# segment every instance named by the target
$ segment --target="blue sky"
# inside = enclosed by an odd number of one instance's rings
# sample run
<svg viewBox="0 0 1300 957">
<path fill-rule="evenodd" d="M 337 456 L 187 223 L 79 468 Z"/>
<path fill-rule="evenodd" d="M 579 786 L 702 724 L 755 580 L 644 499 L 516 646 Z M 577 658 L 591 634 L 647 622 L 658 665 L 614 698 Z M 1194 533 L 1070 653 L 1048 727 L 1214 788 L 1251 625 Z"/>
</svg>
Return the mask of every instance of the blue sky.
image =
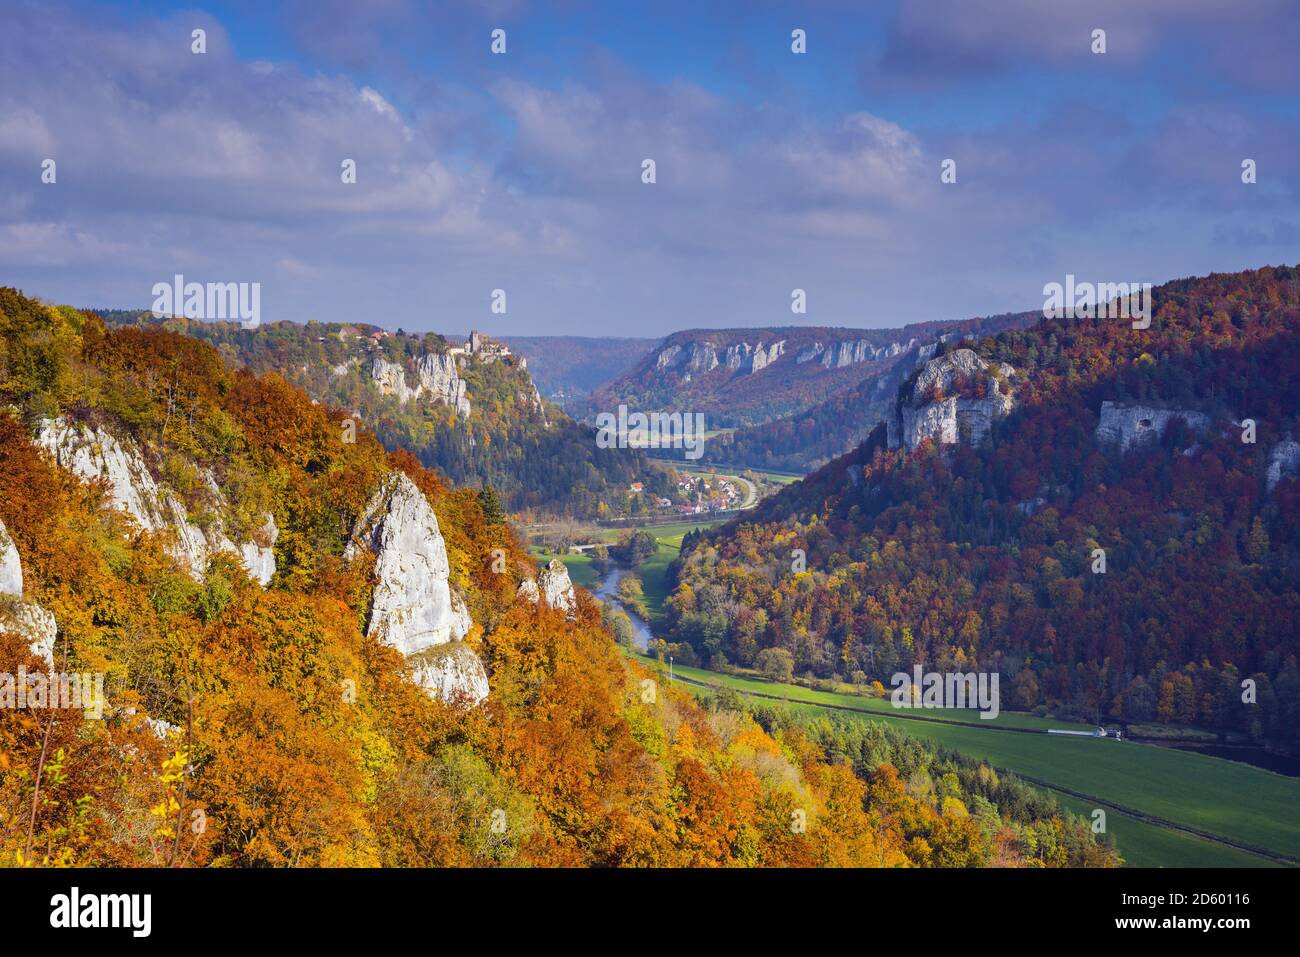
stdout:
<svg viewBox="0 0 1300 957">
<path fill-rule="evenodd" d="M 1300 260 L 1300 32 L 1293 2 L 1188 0 L 810 2 L 608 3 L 483 0 L 458 3 L 230 2 L 191 7 L 159 3 L 5 3 L 0 41 L 0 282 L 55 302 L 147 308 L 153 284 L 181 272 L 188 280 L 261 282 L 263 320 L 365 321 L 417 331 L 658 336 L 680 328 L 793 324 L 887 326 L 1040 307 L 1042 286 L 1071 274 L 1093 281 L 1148 281 Z M 808 315 L 790 314 L 791 289 L 807 290 Z M 340 183 L 341 159 L 357 160 L 358 183 Z M 491 55 L 489 34 L 507 30 L 507 54 Z M 1241 159 L 1258 162 L 1258 183 L 1241 183 Z M 791 53 L 790 30 L 807 31 L 807 54 Z M 190 52 L 194 28 L 207 30 L 207 54 Z M 657 183 L 641 183 L 641 160 L 656 160 Z M 957 183 L 940 183 L 940 163 L 956 160 Z M 506 315 L 488 309 L 495 288 L 507 291 Z M 41 183 L 41 162 L 56 159 L 57 183 Z M 1106 30 L 1107 53 L 1090 51 L 1094 28 Z"/>
</svg>

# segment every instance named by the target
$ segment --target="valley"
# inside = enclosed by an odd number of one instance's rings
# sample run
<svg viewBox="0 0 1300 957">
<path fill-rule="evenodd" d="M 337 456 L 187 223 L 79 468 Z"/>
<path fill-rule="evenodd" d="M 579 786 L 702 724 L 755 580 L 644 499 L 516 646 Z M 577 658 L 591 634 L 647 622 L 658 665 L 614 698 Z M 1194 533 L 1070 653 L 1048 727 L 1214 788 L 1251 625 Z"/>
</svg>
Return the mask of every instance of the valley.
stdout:
<svg viewBox="0 0 1300 957">
<path fill-rule="evenodd" d="M 1130 867 L 1213 867 L 1300 866 L 1300 781 L 1236 762 L 1144 744 L 1047 736 L 1047 728 L 1092 730 L 1089 724 L 1005 710 L 993 721 L 982 720 L 975 711 L 899 711 L 883 698 L 858 692 L 834 692 L 774 681 L 751 674 L 725 674 L 673 662 L 672 675 L 705 700 L 736 693 L 762 705 L 780 707 L 810 718 L 831 712 L 864 721 L 880 721 L 1019 775 L 1022 779 L 1050 790 L 1063 807 L 1088 819 L 1100 807 Z M 634 652 L 654 662 L 662 680 L 667 680 L 667 659 L 646 649 L 662 619 L 661 577 L 667 569 L 662 559 L 679 548 L 683 534 L 711 526 L 686 525 L 655 530 L 660 544 L 655 556 L 637 569 L 646 585 L 647 605 L 635 609 L 617 598 L 617 583 L 629 570 L 616 567 L 603 579 L 592 570 L 587 556 L 562 556 L 576 582 L 627 614 L 635 630 Z"/>
</svg>

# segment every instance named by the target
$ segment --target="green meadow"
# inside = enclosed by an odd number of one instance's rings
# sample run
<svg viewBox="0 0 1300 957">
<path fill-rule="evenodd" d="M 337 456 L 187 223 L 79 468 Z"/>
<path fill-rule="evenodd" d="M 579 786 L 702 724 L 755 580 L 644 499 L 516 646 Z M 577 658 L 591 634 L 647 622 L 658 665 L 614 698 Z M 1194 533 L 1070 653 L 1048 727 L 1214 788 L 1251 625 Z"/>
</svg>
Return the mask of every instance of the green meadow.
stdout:
<svg viewBox="0 0 1300 957">
<path fill-rule="evenodd" d="M 877 720 L 1055 788 L 1064 788 L 1095 798 L 1103 805 L 1114 805 L 1205 832 L 1227 841 L 1241 843 L 1300 859 L 1300 781 L 1247 765 L 1185 751 L 1115 740 L 998 731 L 995 727 L 1069 727 L 1063 723 L 1021 714 L 1004 714 L 984 728 L 975 713 L 951 712 L 949 721 L 910 720 L 884 700 L 862 696 L 829 694 L 795 686 L 677 667 L 674 673 L 746 693 L 781 697 L 777 704 L 807 713 L 825 713 L 828 704 L 854 708 L 853 714 L 861 720 Z M 1199 866 L 1264 865 L 1267 861 L 1255 855 L 1111 811 L 1117 839 L 1132 863 L 1141 866 Z M 1086 801 L 1071 798 L 1071 808 L 1091 810 Z M 1127 833 L 1131 848 L 1120 840 Z"/>
<path fill-rule="evenodd" d="M 1130 866 L 1159 867 L 1268 866 L 1274 862 L 1247 851 L 1122 813 L 1117 806 L 1224 839 L 1300 859 L 1300 781 L 1247 765 L 1195 753 L 1124 741 L 996 730 L 1012 728 L 1044 733 L 1048 728 L 1089 730 L 1091 726 L 1007 711 L 988 721 L 972 710 L 899 712 L 884 698 L 852 693 L 823 691 L 765 680 L 678 666 L 673 671 L 680 677 L 765 698 L 772 703 L 812 714 L 841 709 L 861 720 L 878 720 L 1043 784 L 1071 811 L 1090 817 L 1095 803 L 1054 789 L 1063 788 L 1089 796 L 1106 809 L 1108 826 Z M 644 610 L 652 624 L 661 619 L 668 590 L 667 570 L 688 531 L 718 522 L 685 522 L 647 528 L 660 545 L 639 569 L 645 595 Z M 593 588 L 597 580 L 587 555 L 562 556 L 576 584 Z M 600 539 L 613 542 L 623 531 L 619 529 L 601 529 Z"/>
<path fill-rule="evenodd" d="M 662 618 L 664 602 L 669 593 L 668 566 L 677 557 L 683 537 L 692 530 L 712 527 L 722 523 L 716 520 L 688 521 L 645 527 L 643 530 L 653 535 L 658 543 L 657 550 L 636 569 L 641 578 L 644 595 L 643 609 L 652 625 Z M 588 553 L 574 553 L 559 556 L 566 566 L 574 583 L 592 590 L 599 584 L 599 578 L 591 566 L 591 559 Z M 608 543 L 616 542 L 628 529 L 616 528 L 604 528 L 597 530 L 596 539 Z M 543 559 L 543 552 L 534 546 L 530 551 L 536 558 Z"/>
</svg>

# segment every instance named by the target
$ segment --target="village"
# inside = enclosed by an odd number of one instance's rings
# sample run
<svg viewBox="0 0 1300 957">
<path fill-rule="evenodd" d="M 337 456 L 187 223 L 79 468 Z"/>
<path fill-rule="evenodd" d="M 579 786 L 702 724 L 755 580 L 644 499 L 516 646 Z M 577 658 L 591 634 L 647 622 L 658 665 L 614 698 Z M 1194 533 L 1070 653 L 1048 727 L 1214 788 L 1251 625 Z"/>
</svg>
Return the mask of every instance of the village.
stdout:
<svg viewBox="0 0 1300 957">
<path fill-rule="evenodd" d="M 640 509 L 633 503 L 632 512 L 659 512 L 683 515 L 698 515 L 749 507 L 757 497 L 754 483 L 738 476 L 729 476 L 716 473 L 674 470 L 672 476 L 673 487 L 670 498 L 645 491 L 643 482 L 632 482 L 628 490 L 630 497 L 642 499 Z"/>
</svg>

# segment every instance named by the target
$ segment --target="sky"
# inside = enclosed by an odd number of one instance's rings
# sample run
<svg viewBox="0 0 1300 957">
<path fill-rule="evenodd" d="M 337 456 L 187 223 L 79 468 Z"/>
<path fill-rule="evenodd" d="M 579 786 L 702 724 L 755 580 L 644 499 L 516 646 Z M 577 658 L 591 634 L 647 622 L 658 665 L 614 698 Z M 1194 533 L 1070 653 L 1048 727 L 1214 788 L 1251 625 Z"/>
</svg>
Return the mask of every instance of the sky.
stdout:
<svg viewBox="0 0 1300 957">
<path fill-rule="evenodd" d="M 262 320 L 367 322 L 393 329 L 523 335 L 661 336 L 684 328 L 807 325 L 877 327 L 1041 308 L 1047 282 L 1147 282 L 1300 261 L 1300 25 L 1295 0 L 984 0 L 658 2 L 326 0 L 178 4 L 0 1 L 0 282 L 46 300 L 83 307 L 150 308 L 156 282 L 259 282 Z M 791 313 L 792 290 L 805 290 L 807 313 Z M 1241 182 L 1244 159 L 1255 160 L 1256 183 Z M 205 30 L 206 53 L 193 53 L 193 30 Z M 806 53 L 792 52 L 793 30 L 805 31 Z M 491 52 L 495 29 L 505 30 L 505 53 Z M 492 312 L 493 290 L 505 291 L 505 313 Z M 944 160 L 955 162 L 956 182 L 941 182 Z M 643 160 L 655 160 L 655 183 L 643 182 Z M 356 182 L 343 183 L 343 161 L 355 161 Z M 1105 53 L 1093 52 L 1096 29 L 1105 30 Z"/>
</svg>

